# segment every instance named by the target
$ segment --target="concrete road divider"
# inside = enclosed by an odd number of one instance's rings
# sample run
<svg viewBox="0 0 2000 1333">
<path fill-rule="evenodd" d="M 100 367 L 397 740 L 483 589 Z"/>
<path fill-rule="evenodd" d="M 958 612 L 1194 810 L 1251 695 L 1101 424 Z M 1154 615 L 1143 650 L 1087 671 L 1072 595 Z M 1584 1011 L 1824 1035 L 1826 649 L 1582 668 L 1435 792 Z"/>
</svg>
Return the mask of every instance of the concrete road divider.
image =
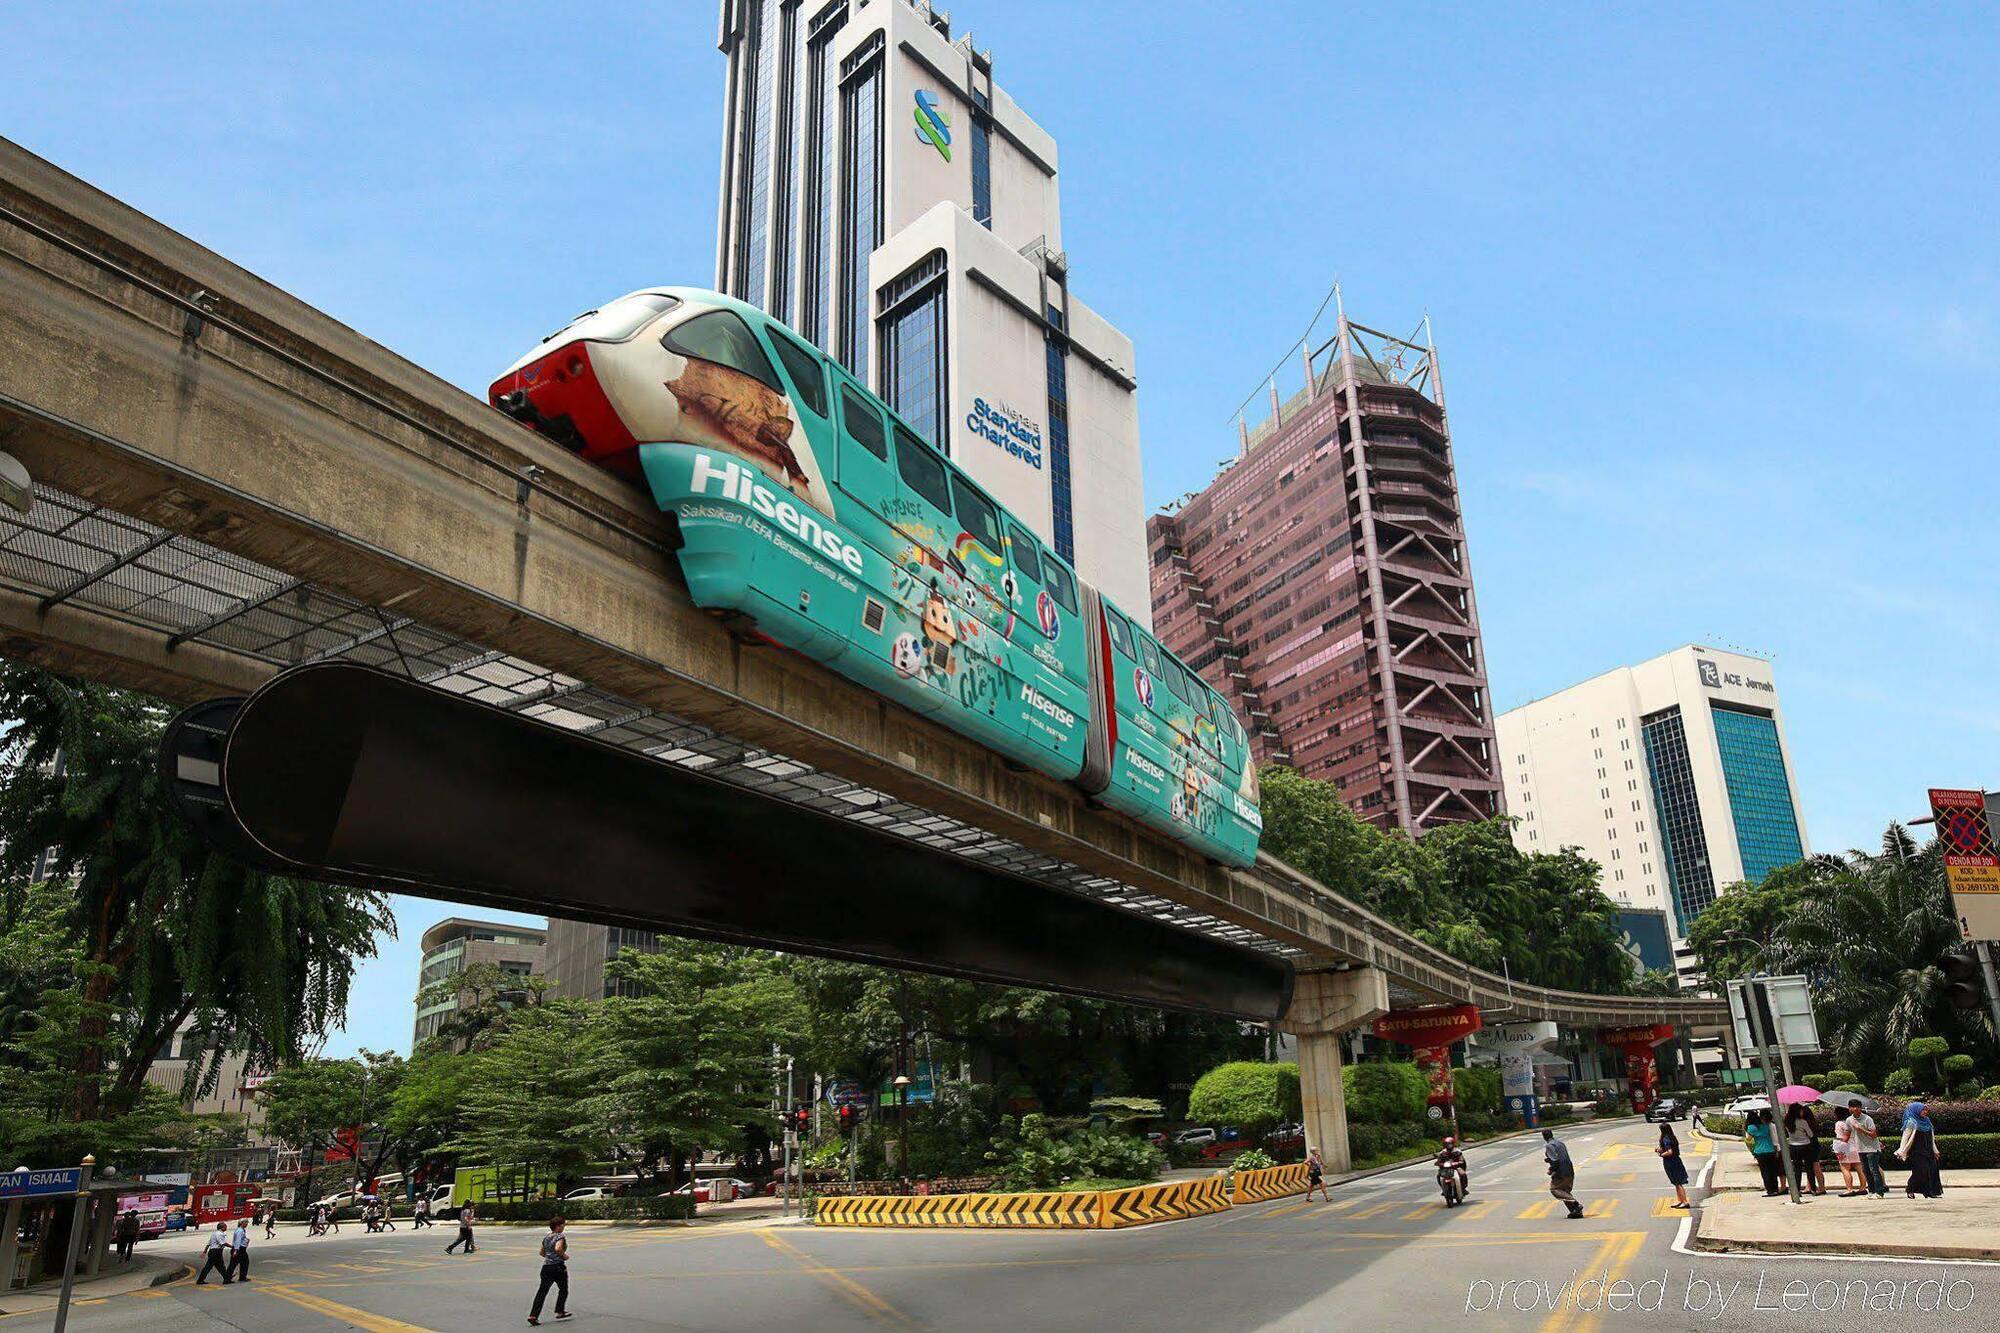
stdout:
<svg viewBox="0 0 2000 1333">
<path fill-rule="evenodd" d="M 1306 1192 L 1309 1168 L 1302 1162 L 1268 1168 L 1241 1170 L 1234 1173 L 1231 1183 L 1231 1203 L 1236 1204 L 1258 1202 Z"/>
<path fill-rule="evenodd" d="M 1098 1197 L 1102 1202 L 1100 1227 L 1117 1228 L 1160 1221 L 1174 1220 L 1227 1210 L 1231 1202 L 1224 1177 L 1216 1177 L 1100 1192 Z"/>
<path fill-rule="evenodd" d="M 966 1227 L 1095 1228 L 1100 1225 L 1100 1193 L 1089 1191 L 1004 1194 L 982 1193 L 957 1195 L 829 1197 L 816 1199 L 812 1217 L 816 1225 L 899 1227 Z"/>
</svg>

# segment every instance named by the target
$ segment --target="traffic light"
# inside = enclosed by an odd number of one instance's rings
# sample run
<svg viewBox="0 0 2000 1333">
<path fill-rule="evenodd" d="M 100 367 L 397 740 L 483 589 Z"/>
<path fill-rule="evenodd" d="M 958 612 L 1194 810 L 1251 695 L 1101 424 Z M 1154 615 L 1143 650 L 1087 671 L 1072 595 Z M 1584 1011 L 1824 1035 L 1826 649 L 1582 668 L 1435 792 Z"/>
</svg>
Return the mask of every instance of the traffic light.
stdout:
<svg viewBox="0 0 2000 1333">
<path fill-rule="evenodd" d="M 1941 956 L 1938 965 L 1947 979 L 1945 994 L 1953 1006 L 1961 1010 L 1978 1010 L 1984 1001 L 1981 965 L 1969 950 L 1955 950 Z"/>
<path fill-rule="evenodd" d="M 844 1104 L 838 1107 L 838 1122 L 840 1130 L 844 1133 L 851 1133 L 858 1125 L 858 1112 L 856 1107 L 850 1104 Z"/>
<path fill-rule="evenodd" d="M 805 1106 L 794 1107 L 790 1114 L 790 1127 L 800 1135 L 805 1135 L 810 1129 L 810 1110 Z"/>
</svg>

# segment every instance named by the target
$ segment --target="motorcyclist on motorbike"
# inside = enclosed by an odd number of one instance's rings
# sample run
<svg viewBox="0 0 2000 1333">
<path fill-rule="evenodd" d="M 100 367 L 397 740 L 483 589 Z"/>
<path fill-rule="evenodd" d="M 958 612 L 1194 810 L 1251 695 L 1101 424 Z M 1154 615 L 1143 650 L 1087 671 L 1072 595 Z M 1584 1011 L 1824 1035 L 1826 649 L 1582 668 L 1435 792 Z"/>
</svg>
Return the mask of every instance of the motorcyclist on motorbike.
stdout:
<svg viewBox="0 0 2000 1333">
<path fill-rule="evenodd" d="M 1433 1161 L 1441 1180 L 1447 1171 L 1455 1173 L 1458 1181 L 1458 1196 L 1462 1201 L 1469 1193 L 1469 1178 L 1463 1154 L 1459 1148 L 1456 1139 L 1448 1136 L 1443 1141 L 1443 1145 Z"/>
</svg>

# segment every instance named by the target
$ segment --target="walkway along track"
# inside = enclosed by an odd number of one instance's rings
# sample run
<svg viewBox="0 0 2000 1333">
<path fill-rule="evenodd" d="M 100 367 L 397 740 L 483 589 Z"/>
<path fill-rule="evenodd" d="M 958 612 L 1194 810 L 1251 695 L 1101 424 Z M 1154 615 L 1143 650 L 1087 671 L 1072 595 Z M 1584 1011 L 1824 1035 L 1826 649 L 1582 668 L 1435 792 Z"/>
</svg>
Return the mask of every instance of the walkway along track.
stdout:
<svg viewBox="0 0 2000 1333">
<path fill-rule="evenodd" d="M 1194 929 L 1284 954 L 1302 968 L 1377 965 L 1404 999 L 1470 1001 L 1514 1019 L 1719 1026 L 1720 1001 L 1584 995 L 1511 985 L 1428 947 L 1272 858 L 1233 872 L 1086 803 L 1073 789 L 1010 769 L 996 756 L 789 654 L 739 643 L 687 600 L 649 500 L 336 321 L 11 143 L 0 139 L 0 446 L 24 461 L 39 484 L 36 513 L 0 526 L 0 651 L 183 701 L 249 690 L 284 666 L 332 657 L 382 664 L 541 719 L 873 824 Z"/>
</svg>

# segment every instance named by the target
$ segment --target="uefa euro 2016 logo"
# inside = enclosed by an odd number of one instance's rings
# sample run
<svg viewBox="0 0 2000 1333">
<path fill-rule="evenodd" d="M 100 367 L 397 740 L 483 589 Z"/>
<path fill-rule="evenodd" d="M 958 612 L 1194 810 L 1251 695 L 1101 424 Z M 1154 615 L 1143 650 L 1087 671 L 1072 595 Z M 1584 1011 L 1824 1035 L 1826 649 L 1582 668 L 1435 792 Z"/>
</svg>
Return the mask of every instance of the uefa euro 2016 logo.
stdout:
<svg viewBox="0 0 2000 1333">
<path fill-rule="evenodd" d="M 1037 594 L 1036 605 L 1037 616 L 1041 630 L 1049 639 L 1054 640 L 1059 636 L 1060 623 L 1055 602 L 1048 592 L 1044 591 Z"/>
<path fill-rule="evenodd" d="M 1153 703 L 1153 685 L 1148 673 L 1142 668 L 1134 668 L 1134 684 L 1140 701 L 1146 706 L 1151 707 Z"/>
<path fill-rule="evenodd" d="M 939 108 L 936 97 L 933 93 L 920 89 L 915 92 L 914 122 L 917 138 L 932 145 L 947 162 L 951 157 L 951 134 L 948 116 Z"/>
</svg>

